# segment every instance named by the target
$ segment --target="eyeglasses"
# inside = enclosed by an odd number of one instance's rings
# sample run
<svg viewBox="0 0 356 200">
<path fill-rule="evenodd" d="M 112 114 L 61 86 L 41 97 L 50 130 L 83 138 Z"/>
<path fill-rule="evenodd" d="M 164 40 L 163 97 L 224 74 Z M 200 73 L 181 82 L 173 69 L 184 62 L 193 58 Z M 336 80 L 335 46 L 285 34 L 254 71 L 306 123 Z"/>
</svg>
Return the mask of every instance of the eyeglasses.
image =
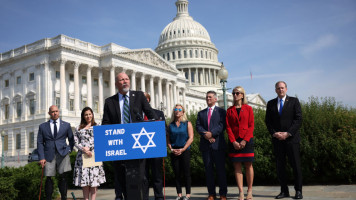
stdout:
<svg viewBox="0 0 356 200">
<path fill-rule="evenodd" d="M 181 108 L 177 109 L 179 108 L 175 108 L 174 111 L 180 111 L 181 113 L 182 109 Z"/>
<path fill-rule="evenodd" d="M 236 95 L 242 94 L 244 93 L 237 91 L 239 92 L 232 92 L 233 97 L 236 93 Z"/>
</svg>

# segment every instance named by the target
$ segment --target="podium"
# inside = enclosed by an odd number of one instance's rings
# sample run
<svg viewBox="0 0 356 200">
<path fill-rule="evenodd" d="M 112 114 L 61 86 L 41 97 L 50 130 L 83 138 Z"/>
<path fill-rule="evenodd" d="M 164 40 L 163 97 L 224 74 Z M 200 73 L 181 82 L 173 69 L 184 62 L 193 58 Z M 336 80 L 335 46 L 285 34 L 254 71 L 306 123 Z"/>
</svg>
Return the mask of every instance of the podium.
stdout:
<svg viewBox="0 0 356 200">
<path fill-rule="evenodd" d="M 94 138 L 95 160 L 96 162 L 103 161 L 115 161 L 120 160 L 124 161 L 126 185 L 127 200 L 143 200 L 143 181 L 145 170 L 145 158 L 167 157 L 166 142 L 165 121 L 157 121 L 155 122 L 147 122 L 124 124 L 94 126 Z"/>
</svg>

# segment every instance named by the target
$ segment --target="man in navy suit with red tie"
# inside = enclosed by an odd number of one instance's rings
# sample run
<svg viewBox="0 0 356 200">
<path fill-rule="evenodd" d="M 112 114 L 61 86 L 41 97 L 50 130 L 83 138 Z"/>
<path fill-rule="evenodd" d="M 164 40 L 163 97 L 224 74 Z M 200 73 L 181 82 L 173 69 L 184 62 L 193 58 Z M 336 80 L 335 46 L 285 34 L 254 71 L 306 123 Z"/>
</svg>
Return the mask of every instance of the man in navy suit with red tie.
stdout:
<svg viewBox="0 0 356 200">
<path fill-rule="evenodd" d="M 272 141 L 274 149 L 274 153 L 276 158 L 277 176 L 281 185 L 281 193 L 275 197 L 278 199 L 284 198 L 290 196 L 287 184 L 286 171 L 285 169 L 286 165 L 286 158 L 287 156 L 293 169 L 295 181 L 294 187 L 296 192 L 295 195 L 295 199 L 303 199 L 302 190 L 302 178 L 300 154 L 300 135 L 299 130 L 302 123 L 302 112 L 300 104 L 297 98 L 287 96 L 287 84 L 283 81 L 278 81 L 275 85 L 275 90 L 278 97 L 269 101 L 267 105 L 266 116 L 265 120 L 268 130 L 272 137 Z"/>
<path fill-rule="evenodd" d="M 227 188 L 226 178 L 225 161 L 225 154 L 226 144 L 225 140 L 224 135 L 226 116 L 226 111 L 223 109 L 216 106 L 215 104 L 217 101 L 217 95 L 215 91 L 208 91 L 206 95 L 207 108 L 199 112 L 197 116 L 196 127 L 197 132 L 201 135 L 200 142 L 200 149 L 202 153 L 203 160 L 205 169 L 207 186 L 209 195 L 207 200 L 214 200 L 216 197 L 214 171 L 214 165 L 215 165 L 219 187 L 219 191 L 220 199 L 226 200 Z"/>
<path fill-rule="evenodd" d="M 61 179 L 58 183 L 59 190 L 61 194 L 61 200 L 67 199 L 67 184 L 65 179 L 66 175 L 64 172 L 71 171 L 71 166 L 69 154 L 73 149 L 74 143 L 74 139 L 72 131 L 70 124 L 64 121 L 59 118 L 59 110 L 57 106 L 53 105 L 49 109 L 50 121 L 43 123 L 39 126 L 37 141 L 37 145 L 39 156 L 40 161 L 39 162 L 43 169 L 44 166 L 44 175 L 46 176 L 45 189 L 46 199 L 48 200 L 52 199 L 53 188 L 53 184 L 52 177 L 56 175 L 56 171 L 60 174 Z M 66 139 L 69 141 L 69 145 L 67 144 Z"/>
</svg>

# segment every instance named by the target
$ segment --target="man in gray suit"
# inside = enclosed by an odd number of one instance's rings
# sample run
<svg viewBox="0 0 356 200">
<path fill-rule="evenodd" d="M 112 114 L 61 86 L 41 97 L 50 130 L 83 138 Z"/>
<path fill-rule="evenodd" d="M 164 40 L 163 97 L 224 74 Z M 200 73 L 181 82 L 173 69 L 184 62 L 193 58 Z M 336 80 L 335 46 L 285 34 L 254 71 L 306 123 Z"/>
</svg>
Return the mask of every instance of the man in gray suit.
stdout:
<svg viewBox="0 0 356 200">
<path fill-rule="evenodd" d="M 71 167 L 69 154 L 73 149 L 74 144 L 74 140 L 72 130 L 70 124 L 66 122 L 59 119 L 59 115 L 60 113 L 58 107 L 53 104 L 49 109 L 50 120 L 40 125 L 37 138 L 37 145 L 39 156 L 40 161 L 39 162 L 42 168 L 44 167 L 44 173 L 47 178 L 45 185 L 45 189 L 46 199 L 48 200 L 52 199 L 53 187 L 53 181 L 51 177 L 56 175 L 56 171 L 58 172 L 61 178 L 58 185 L 62 200 L 67 199 L 67 186 L 65 178 L 65 172 L 71 171 Z M 66 139 L 69 141 L 69 145 L 67 144 Z"/>
</svg>

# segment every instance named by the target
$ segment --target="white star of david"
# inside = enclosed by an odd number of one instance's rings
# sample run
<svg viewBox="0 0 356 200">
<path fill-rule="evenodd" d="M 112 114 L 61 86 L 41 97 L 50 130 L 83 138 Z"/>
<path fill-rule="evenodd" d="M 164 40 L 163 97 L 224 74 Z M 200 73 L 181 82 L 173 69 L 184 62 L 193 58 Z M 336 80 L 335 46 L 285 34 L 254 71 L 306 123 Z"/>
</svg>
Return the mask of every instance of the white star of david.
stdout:
<svg viewBox="0 0 356 200">
<path fill-rule="evenodd" d="M 155 133 L 156 132 L 151 132 L 147 133 L 145 129 L 143 127 L 140 133 L 132 134 L 132 135 L 135 140 L 135 142 L 132 148 L 134 149 L 139 148 L 144 152 L 142 153 L 145 153 L 148 147 L 156 147 L 156 146 L 152 139 L 154 137 Z M 144 135 L 147 136 L 148 140 L 149 139 L 148 143 L 144 146 L 141 145 L 139 141 L 140 137 Z"/>
</svg>

